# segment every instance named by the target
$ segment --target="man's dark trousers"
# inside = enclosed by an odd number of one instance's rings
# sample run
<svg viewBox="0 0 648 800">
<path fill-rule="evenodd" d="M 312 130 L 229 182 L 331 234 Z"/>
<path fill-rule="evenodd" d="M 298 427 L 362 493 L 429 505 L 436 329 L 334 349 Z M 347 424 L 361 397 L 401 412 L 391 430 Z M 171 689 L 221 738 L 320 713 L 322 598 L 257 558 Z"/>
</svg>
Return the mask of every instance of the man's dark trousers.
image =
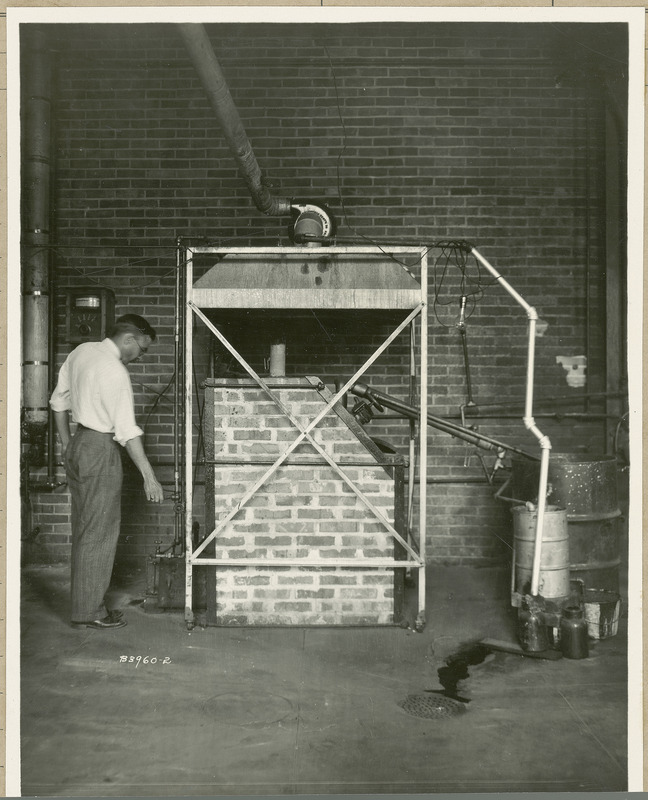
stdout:
<svg viewBox="0 0 648 800">
<path fill-rule="evenodd" d="M 72 437 L 65 456 L 65 465 L 71 497 L 72 551 L 71 568 L 71 621 L 85 622 L 104 618 L 107 614 L 105 595 L 109 588 L 120 529 L 121 511 L 122 465 L 119 446 L 114 440 L 112 433 L 100 433 L 79 425 L 76 434 Z"/>
</svg>

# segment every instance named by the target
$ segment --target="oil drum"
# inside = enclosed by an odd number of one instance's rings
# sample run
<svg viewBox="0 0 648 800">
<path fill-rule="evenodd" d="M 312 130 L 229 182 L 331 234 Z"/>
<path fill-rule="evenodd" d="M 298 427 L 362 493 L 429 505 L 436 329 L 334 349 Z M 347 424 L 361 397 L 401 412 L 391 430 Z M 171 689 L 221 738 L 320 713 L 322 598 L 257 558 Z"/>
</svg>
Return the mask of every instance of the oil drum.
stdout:
<svg viewBox="0 0 648 800">
<path fill-rule="evenodd" d="M 570 589 L 569 538 L 566 509 L 553 506 L 546 506 L 543 526 L 538 593 L 546 600 L 551 601 L 559 606 L 569 597 Z M 524 506 L 517 506 L 512 509 L 514 524 L 515 554 L 515 577 L 516 591 L 521 595 L 530 594 L 531 585 L 537 521 L 537 511 L 528 509 Z"/>
<path fill-rule="evenodd" d="M 621 512 L 618 507 L 616 458 L 611 455 L 598 455 L 557 453 L 551 452 L 549 463 L 547 502 L 565 508 L 567 512 L 571 578 L 582 580 L 586 588 L 619 592 L 620 538 L 620 522 Z M 536 502 L 539 478 L 539 463 L 521 459 L 514 459 L 511 493 L 517 499 Z"/>
</svg>

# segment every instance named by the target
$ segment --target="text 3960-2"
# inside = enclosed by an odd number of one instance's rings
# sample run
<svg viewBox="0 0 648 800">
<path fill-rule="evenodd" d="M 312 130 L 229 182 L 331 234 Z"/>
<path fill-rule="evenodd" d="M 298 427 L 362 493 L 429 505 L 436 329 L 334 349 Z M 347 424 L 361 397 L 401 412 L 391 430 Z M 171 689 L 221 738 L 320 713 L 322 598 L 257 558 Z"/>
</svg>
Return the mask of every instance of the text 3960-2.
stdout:
<svg viewBox="0 0 648 800">
<path fill-rule="evenodd" d="M 161 657 L 147 656 L 121 655 L 119 658 L 119 663 L 124 663 L 135 664 L 136 668 L 142 665 L 151 665 L 160 664 L 164 665 L 172 663 L 170 657 Z"/>
</svg>

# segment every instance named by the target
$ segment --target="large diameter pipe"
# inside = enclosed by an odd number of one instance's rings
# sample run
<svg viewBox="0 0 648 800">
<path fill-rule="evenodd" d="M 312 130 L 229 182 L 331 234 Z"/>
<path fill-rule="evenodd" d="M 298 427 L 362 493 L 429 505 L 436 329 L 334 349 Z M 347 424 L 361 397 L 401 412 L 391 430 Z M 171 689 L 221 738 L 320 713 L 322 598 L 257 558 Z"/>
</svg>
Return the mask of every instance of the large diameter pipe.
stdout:
<svg viewBox="0 0 648 800">
<path fill-rule="evenodd" d="M 50 239 L 51 105 L 51 71 L 50 58 L 45 32 L 36 28 L 26 32 L 23 51 L 24 57 L 22 148 L 23 152 L 22 175 L 22 246 L 21 250 L 23 329 L 22 352 L 23 382 L 23 432 L 38 453 L 37 461 L 43 460 L 45 435 L 49 418 L 48 404 L 50 384 L 49 376 L 50 256 L 49 245 Z"/>
<path fill-rule="evenodd" d="M 192 62 L 199 76 L 232 153 L 238 165 L 240 173 L 247 185 L 253 200 L 259 211 L 270 216 L 288 216 L 291 212 L 291 200 L 274 197 L 263 183 L 262 173 L 240 117 L 229 90 L 226 80 L 203 25 L 194 23 L 180 23 L 178 28 Z"/>
</svg>

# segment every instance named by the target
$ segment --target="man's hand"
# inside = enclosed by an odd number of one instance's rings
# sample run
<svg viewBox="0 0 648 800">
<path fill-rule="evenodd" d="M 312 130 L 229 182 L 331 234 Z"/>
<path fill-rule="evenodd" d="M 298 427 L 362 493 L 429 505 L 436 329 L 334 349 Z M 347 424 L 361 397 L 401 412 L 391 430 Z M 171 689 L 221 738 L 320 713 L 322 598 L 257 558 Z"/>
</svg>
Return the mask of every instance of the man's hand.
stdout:
<svg viewBox="0 0 648 800">
<path fill-rule="evenodd" d="M 55 410 L 54 417 L 55 425 L 61 441 L 61 451 L 62 459 L 64 460 L 71 438 L 69 419 L 69 415 L 68 411 L 56 412 Z"/>
<path fill-rule="evenodd" d="M 154 475 L 144 477 L 144 489 L 147 500 L 158 503 L 162 502 L 164 498 L 163 492 L 163 488 Z"/>
<path fill-rule="evenodd" d="M 145 454 L 140 437 L 137 437 L 126 442 L 125 447 L 130 456 L 142 475 L 144 482 L 144 489 L 147 500 L 159 503 L 163 501 L 163 490 Z"/>
</svg>

